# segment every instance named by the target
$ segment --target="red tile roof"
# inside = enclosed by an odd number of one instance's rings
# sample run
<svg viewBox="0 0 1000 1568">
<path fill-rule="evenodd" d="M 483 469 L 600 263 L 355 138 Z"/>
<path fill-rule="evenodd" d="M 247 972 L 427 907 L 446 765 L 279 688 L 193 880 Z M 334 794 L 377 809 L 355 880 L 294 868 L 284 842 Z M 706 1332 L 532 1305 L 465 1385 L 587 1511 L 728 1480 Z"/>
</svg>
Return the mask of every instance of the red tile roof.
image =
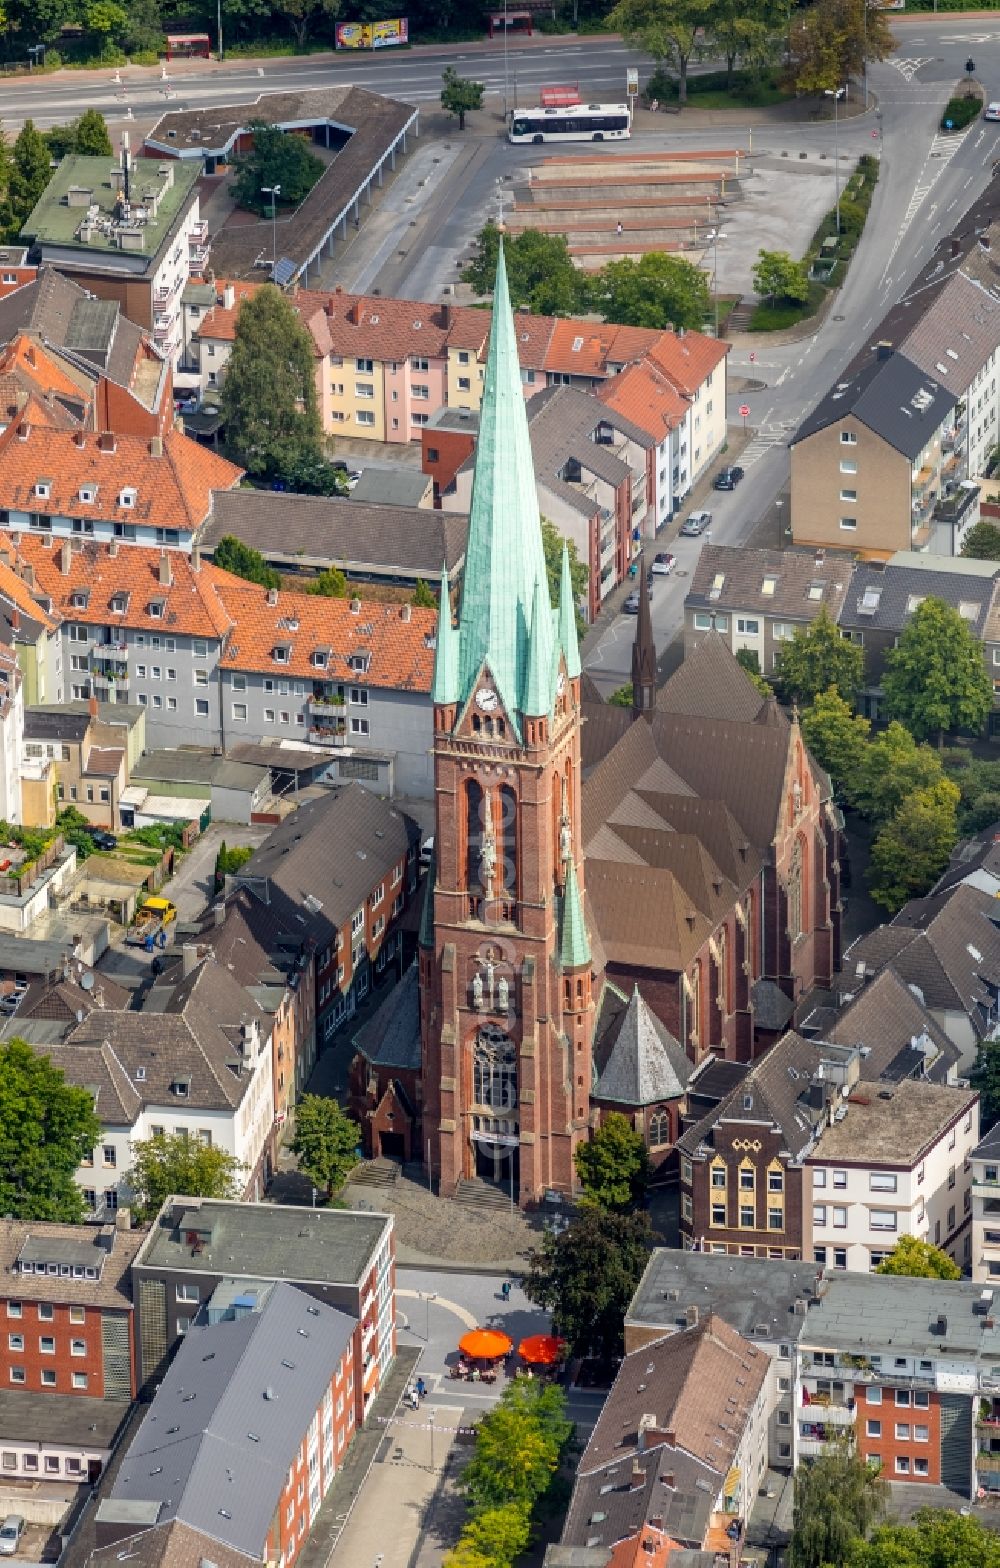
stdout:
<svg viewBox="0 0 1000 1568">
<path fill-rule="evenodd" d="M 648 351 L 650 359 L 669 379 L 682 394 L 694 396 L 707 377 L 728 355 L 731 345 L 721 340 L 696 332 L 686 332 L 682 335 L 665 332 L 657 335 L 657 341 Z"/>
<path fill-rule="evenodd" d="M 659 442 L 684 420 L 688 404 L 650 358 L 628 366 L 618 374 L 605 381 L 595 392 L 599 400 L 636 424 Z"/>
<path fill-rule="evenodd" d="M 211 491 L 236 488 L 243 471 L 176 430 L 154 440 L 136 436 L 99 436 L 92 432 L 57 430 L 39 427 L 23 415 L 0 437 L 0 507 L 74 517 L 90 506 L 93 517 L 188 530 L 197 529 L 211 512 Z M 85 486 L 97 486 L 95 501 L 81 505 L 80 489 Z M 132 489 L 136 492 L 133 506 L 121 505 L 121 492 Z M 49 495 L 43 498 L 34 492 L 37 482 L 49 481 Z"/>
<path fill-rule="evenodd" d="M 4 552 L 0 559 L 0 602 L 7 600 L 21 612 L 39 622 L 48 630 L 52 630 L 59 624 L 59 617 L 47 614 L 36 602 L 29 587 L 18 573 L 16 565 L 21 560 L 12 535 L 3 541 Z"/>
<path fill-rule="evenodd" d="M 220 305 L 210 306 L 193 335 L 196 339 L 204 338 L 215 341 L 233 341 L 235 337 L 236 323 L 240 307 L 244 299 L 253 296 L 261 285 L 247 282 L 216 280 L 217 297 L 222 297 L 225 288 L 232 287 L 234 291 L 234 305 L 230 308 Z"/>
<path fill-rule="evenodd" d="M 368 686 L 429 693 L 433 668 L 437 611 L 392 603 L 338 599 L 281 590 L 276 594 L 215 569 L 219 597 L 235 626 L 220 664 L 226 668 L 326 681 L 356 681 Z M 371 659 L 364 675 L 350 669 L 349 656 L 366 653 Z M 320 649 L 328 655 L 325 666 L 315 666 L 312 655 Z M 279 644 L 288 651 L 281 663 L 273 655 Z"/>
</svg>

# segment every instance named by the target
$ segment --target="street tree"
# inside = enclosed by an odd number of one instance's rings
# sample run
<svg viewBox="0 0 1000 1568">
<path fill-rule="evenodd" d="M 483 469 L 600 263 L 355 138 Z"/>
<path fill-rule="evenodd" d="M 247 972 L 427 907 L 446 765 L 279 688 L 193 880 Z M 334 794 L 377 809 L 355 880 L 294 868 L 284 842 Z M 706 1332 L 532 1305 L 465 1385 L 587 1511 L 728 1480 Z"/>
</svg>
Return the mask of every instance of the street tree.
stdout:
<svg viewBox="0 0 1000 1568">
<path fill-rule="evenodd" d="M 504 236 L 504 248 L 509 294 L 514 308 L 549 315 L 570 315 L 585 307 L 588 296 L 588 281 L 576 268 L 569 253 L 565 235 L 544 233 L 527 227 L 520 234 Z M 491 294 L 494 286 L 501 234 L 497 224 L 490 220 L 479 233 L 473 258 L 460 276 L 478 295 L 485 297 Z"/>
<path fill-rule="evenodd" d="M 803 705 L 813 703 L 819 693 L 834 688 L 846 702 L 852 703 L 864 678 L 864 650 L 843 637 L 824 604 L 809 627 L 796 627 L 792 639 L 781 643 L 775 671 L 775 681 L 785 699 Z"/>
<path fill-rule="evenodd" d="M 902 1234 L 892 1251 L 874 1271 L 878 1274 L 955 1280 L 961 1278 L 961 1270 L 947 1254 L 937 1247 L 910 1234 Z"/>
<path fill-rule="evenodd" d="M 809 296 L 809 284 L 807 264 L 803 261 L 796 261 L 786 252 L 760 249 L 752 273 L 753 286 L 758 295 L 770 301 L 781 300 L 793 303 L 805 303 Z"/>
<path fill-rule="evenodd" d="M 476 1511 L 514 1505 L 529 1512 L 550 1486 L 560 1458 L 573 1429 L 565 1415 L 565 1396 L 559 1385 L 542 1386 L 541 1382 L 523 1387 L 514 1383 L 505 1390 L 500 1402 L 479 1422 L 473 1456 L 459 1483 Z"/>
<path fill-rule="evenodd" d="M 296 47 L 300 50 L 304 49 L 308 38 L 316 29 L 335 20 L 341 11 L 340 0 L 269 0 L 268 9 L 272 18 L 287 24 L 295 40 Z"/>
<path fill-rule="evenodd" d="M 322 459 L 321 427 L 316 394 L 313 340 L 289 302 L 274 286 L 264 285 L 254 296 L 244 299 L 237 315 L 235 338 L 222 390 L 221 407 L 227 450 L 252 476 L 268 478 L 281 477 L 289 467 L 306 459 Z"/>
<path fill-rule="evenodd" d="M 644 1213 L 625 1214 L 590 1206 L 583 1207 L 560 1235 L 546 1234 L 540 1247 L 531 1253 L 524 1288 L 528 1298 L 551 1313 L 557 1332 L 566 1339 L 575 1355 L 595 1357 L 607 1365 L 623 1352 L 623 1316 L 648 1259 L 653 1237 L 649 1219 Z"/>
<path fill-rule="evenodd" d="M 73 124 L 73 151 L 81 155 L 111 157 L 113 152 L 112 144 L 104 116 L 95 107 L 86 110 Z"/>
<path fill-rule="evenodd" d="M 503 1505 L 483 1508 L 468 1520 L 454 1549 L 444 1556 L 442 1568 L 509 1568 L 527 1549 L 531 1534 L 530 1511 L 520 1504 L 511 1502 Z"/>
<path fill-rule="evenodd" d="M 65 1083 L 64 1073 L 17 1036 L 0 1047 L 0 1212 L 23 1220 L 79 1223 L 84 1217 L 83 1194 L 74 1177 L 83 1160 L 91 1158 L 101 1135 L 101 1125 L 95 1114 L 90 1090 Z"/>
<path fill-rule="evenodd" d="M 246 1172 L 241 1163 L 225 1149 L 215 1144 L 209 1144 L 194 1136 L 161 1133 L 133 1145 L 133 1164 L 126 1179 L 134 1194 L 134 1206 L 140 1218 L 151 1219 L 169 1195 L 176 1193 L 231 1200 L 242 1196 Z"/>
<path fill-rule="evenodd" d="M 657 66 L 665 65 L 676 72 L 678 80 L 678 101 L 682 105 L 686 104 L 689 66 L 697 51 L 702 28 L 706 20 L 706 7 L 703 0 L 619 0 L 606 20 L 609 30 L 621 33 L 630 45 L 650 57 Z"/>
<path fill-rule="evenodd" d="M 279 588 L 281 583 L 280 573 L 268 567 L 262 554 L 233 536 L 225 535 L 214 549 L 213 560 L 214 565 L 243 579 L 270 588 Z"/>
<path fill-rule="evenodd" d="M 868 877 L 870 891 L 874 900 L 893 914 L 909 899 L 926 893 L 945 869 L 957 838 L 957 807 L 960 791 L 950 779 L 941 778 L 937 784 L 925 789 L 917 789 L 905 798 L 874 840 Z"/>
<path fill-rule="evenodd" d="M 298 1160 L 300 1170 L 316 1187 L 324 1190 L 328 1198 L 341 1188 L 353 1168 L 359 1163 L 358 1148 L 361 1136 L 361 1127 L 347 1116 L 335 1099 L 320 1094 L 306 1094 L 297 1103 L 295 1115 L 295 1133 L 291 1147 Z"/>
<path fill-rule="evenodd" d="M 982 519 L 969 530 L 964 539 L 960 553 L 962 557 L 1000 562 L 1000 526 L 990 520 Z"/>
<path fill-rule="evenodd" d="M 625 1115 L 619 1112 L 608 1112 L 592 1138 L 578 1146 L 574 1155 L 575 1168 L 584 1189 L 584 1201 L 609 1209 L 625 1210 L 638 1202 L 644 1193 L 651 1175 L 650 1163 L 644 1140 Z"/>
<path fill-rule="evenodd" d="M 853 1547 L 864 1539 L 885 1514 L 885 1485 L 857 1451 L 845 1441 L 830 1443 L 826 1451 L 807 1465 L 800 1465 L 795 1474 L 792 1535 L 787 1559 L 790 1568 L 842 1568 L 850 1561 Z"/>
<path fill-rule="evenodd" d="M 801 731 L 807 746 L 818 763 L 830 776 L 833 783 L 849 800 L 853 800 L 853 787 L 862 768 L 869 745 L 870 721 L 855 715 L 834 686 L 817 695 L 812 705 L 801 716 Z"/>
<path fill-rule="evenodd" d="M 608 263 L 598 272 L 591 285 L 593 304 L 608 322 L 660 330 L 670 327 L 699 330 L 703 327 L 711 306 L 711 296 L 705 272 L 683 257 L 657 252 L 647 252 L 638 260 L 627 257 Z"/>
<path fill-rule="evenodd" d="M 940 746 L 946 733 L 959 730 L 980 733 L 994 703 L 992 683 L 984 663 L 982 645 L 967 621 L 954 608 L 938 598 L 928 597 L 916 608 L 894 648 L 888 652 L 882 684 L 889 714 L 903 723 L 918 740 L 936 737 Z"/>
<path fill-rule="evenodd" d="M 443 85 L 440 98 L 442 108 L 453 117 L 457 116 L 460 131 L 465 129 L 466 113 L 482 109 L 485 87 L 483 83 L 461 77 L 454 67 L 448 65 L 443 74 Z"/>
<path fill-rule="evenodd" d="M 878 0 L 815 0 L 812 4 L 798 10 L 789 30 L 787 68 L 788 81 L 798 93 L 822 93 L 844 87 L 852 78 L 861 77 L 866 61 L 885 59 L 892 51 L 894 42 L 886 11 Z"/>
<path fill-rule="evenodd" d="M 780 48 L 780 32 L 785 20 L 785 9 L 780 0 L 712 0 L 706 7 L 706 28 L 718 50 L 725 56 L 728 86 L 732 85 L 733 74 L 738 63 L 755 75 L 774 61 Z"/>
<path fill-rule="evenodd" d="M 301 137 L 258 121 L 252 121 L 249 128 L 252 139 L 251 150 L 235 159 L 235 180 L 229 189 L 239 205 L 250 210 L 258 210 L 266 203 L 269 209 L 274 198 L 262 195 L 265 187 L 272 191 L 280 185 L 280 204 L 291 207 L 298 207 L 323 173 L 324 164 Z"/>
<path fill-rule="evenodd" d="M 1000 1538 L 987 1523 L 951 1509 L 920 1508 L 908 1523 L 885 1523 L 875 1529 L 868 1540 L 855 1542 L 850 1561 L 850 1568 L 1000 1568 Z"/>
<path fill-rule="evenodd" d="M 51 176 L 49 145 L 30 119 L 26 119 L 13 145 L 8 188 L 12 230 L 15 235 L 20 232 L 45 189 Z"/>
<path fill-rule="evenodd" d="M 758 692 L 764 697 L 770 697 L 774 695 L 773 689 L 760 670 L 759 658 L 755 650 L 748 648 L 741 648 L 736 651 L 736 660 Z"/>
<path fill-rule="evenodd" d="M 542 542 L 550 599 L 553 609 L 558 607 L 561 588 L 562 561 L 564 550 L 568 553 L 570 576 L 575 608 L 578 635 L 582 636 L 587 627 L 579 610 L 580 601 L 587 598 L 589 583 L 589 569 L 586 563 L 580 561 L 575 542 L 566 538 L 550 520 L 541 518 Z"/>
<path fill-rule="evenodd" d="M 1000 1121 L 1000 1041 L 984 1040 L 978 1044 L 976 1062 L 970 1074 L 970 1085 L 980 1093 L 980 1125 L 985 1128 L 990 1128 Z"/>
<path fill-rule="evenodd" d="M 913 791 L 932 788 L 944 777 L 941 756 L 927 744 L 918 744 L 908 730 L 897 721 L 893 721 L 871 741 L 862 754 L 848 787 L 852 802 L 863 815 L 879 825 L 888 821 Z"/>
<path fill-rule="evenodd" d="M 12 216 L 9 197 L 9 187 L 13 167 L 12 156 L 2 124 L 0 122 L 0 242 L 6 236 L 15 238 L 12 227 Z"/>
</svg>

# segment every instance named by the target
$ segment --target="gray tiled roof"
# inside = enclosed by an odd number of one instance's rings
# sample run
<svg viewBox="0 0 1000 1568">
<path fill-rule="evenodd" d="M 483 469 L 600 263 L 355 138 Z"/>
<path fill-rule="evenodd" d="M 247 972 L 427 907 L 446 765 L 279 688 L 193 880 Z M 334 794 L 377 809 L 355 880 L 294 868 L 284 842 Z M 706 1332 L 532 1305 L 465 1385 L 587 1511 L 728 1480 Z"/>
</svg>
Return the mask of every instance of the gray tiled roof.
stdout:
<svg viewBox="0 0 1000 1568">
<path fill-rule="evenodd" d="M 875 358 L 851 376 L 836 383 L 800 425 L 791 444 L 797 443 L 851 415 L 912 461 L 917 457 L 943 422 L 956 401 L 955 395 L 925 374 L 898 350 L 885 358 Z"/>
<path fill-rule="evenodd" d="M 934 376 L 957 396 L 964 395 L 973 380 L 1000 344 L 1000 300 L 990 294 L 979 281 L 960 271 L 945 284 L 904 339 L 901 350 L 927 375 Z"/>
<path fill-rule="evenodd" d="M 751 996 L 755 1025 L 763 1030 L 775 1031 L 784 1029 L 794 1013 L 794 1004 L 773 980 L 760 979 L 752 985 Z"/>
<path fill-rule="evenodd" d="M 722 1479 L 717 1469 L 677 1448 L 658 1447 L 642 1452 L 637 1450 L 611 1464 L 585 1474 L 578 1472 L 562 1535 L 564 1546 L 612 1545 L 637 1534 L 652 1514 L 663 1518 L 663 1529 L 672 1541 L 702 1542 L 707 1532 Z M 633 1466 L 642 1472 L 642 1485 L 633 1485 Z"/>
<path fill-rule="evenodd" d="M 260 1568 L 256 1559 L 223 1546 L 218 1540 L 208 1538 L 176 1520 L 144 1530 L 141 1534 L 116 1540 L 110 1545 L 93 1551 L 88 1558 L 88 1568 L 118 1568 L 122 1561 L 127 1561 L 131 1568 L 200 1568 L 208 1561 L 216 1568 Z"/>
<path fill-rule="evenodd" d="M 362 504 L 403 508 L 419 508 L 420 503 L 432 484 L 431 478 L 419 469 L 398 467 L 394 468 L 369 467 L 364 469 L 348 499 L 356 506 Z"/>
<path fill-rule="evenodd" d="M 331 939 L 367 898 L 382 878 L 420 841 L 418 825 L 387 801 L 354 782 L 305 803 L 273 831 L 239 873 L 239 882 L 255 890 L 267 903 L 276 902 L 279 918 L 321 944 Z"/>
<path fill-rule="evenodd" d="M 925 1074 L 934 1081 L 943 1082 L 958 1061 L 960 1053 L 936 1022 L 909 985 L 905 984 L 893 969 L 887 968 L 862 987 L 831 1026 L 822 1031 L 823 1038 L 834 1043 L 863 1046 L 865 1050 L 861 1065 L 861 1078 L 869 1081 L 883 1077 L 897 1078 L 909 1067 L 908 1076 Z M 929 1051 L 914 1048 L 912 1042 L 926 1035 Z"/>
<path fill-rule="evenodd" d="M 717 1106 L 678 1139 L 677 1147 L 689 1157 L 702 1156 L 711 1148 L 715 1127 L 723 1119 L 727 1122 L 769 1123 L 782 1134 L 784 1148 L 794 1160 L 802 1158 L 812 1143 L 828 1111 L 809 1104 L 809 1087 L 818 1065 L 815 1044 L 790 1030 L 775 1045 L 767 1055 L 752 1065 L 742 1082 Z"/>
<path fill-rule="evenodd" d="M 852 574 L 850 558 L 810 551 L 753 549 L 710 544 L 703 546 L 685 601 L 685 609 L 745 610 L 809 623 L 824 606 L 836 621 Z M 770 584 L 770 592 L 765 592 L 765 584 Z"/>
<path fill-rule="evenodd" d="M 659 1247 L 653 1251 L 626 1313 L 626 1323 L 672 1332 L 685 1325 L 688 1307 L 697 1306 L 702 1313 L 709 1307 L 744 1337 L 772 1343 L 798 1339 L 804 1319 L 793 1311 L 795 1301 L 812 1295 L 818 1273 L 815 1264 L 789 1261 L 726 1257 L 706 1252 L 691 1252 Z"/>
<path fill-rule="evenodd" d="M 115 302 L 89 300 L 85 289 L 47 264 L 40 269 L 37 278 L 0 300 L 0 343 L 7 343 L 20 332 L 32 333 L 44 341 L 48 350 L 67 350 L 76 365 L 100 371 L 119 386 L 130 387 L 142 336 L 141 328 L 128 318 Z"/>
<path fill-rule="evenodd" d="M 147 1501 L 161 1504 L 158 1523 L 174 1518 L 238 1551 L 263 1560 L 269 1530 L 295 1456 L 354 1331 L 355 1320 L 283 1282 L 275 1286 L 260 1309 L 240 1318 L 192 1327 L 185 1336 L 119 1468 L 110 1496 L 110 1504 Z"/>
<path fill-rule="evenodd" d="M 462 570 L 469 520 L 458 514 L 412 506 L 373 505 L 351 499 L 280 494 L 246 489 L 215 493 L 212 514 L 199 539 L 208 553 L 228 534 L 272 559 L 293 563 L 300 569 L 334 564 L 354 573 L 417 576 L 436 582 L 445 563 L 453 576 Z"/>
<path fill-rule="evenodd" d="M 630 479 L 632 470 L 610 448 L 595 441 L 594 434 L 600 424 L 612 424 L 646 448 L 652 439 L 647 434 L 582 390 L 562 386 L 545 389 L 529 400 L 527 407 L 536 480 L 557 495 L 569 506 L 587 516 L 594 514 L 597 503 L 558 476 L 568 459 L 577 459 L 585 473 L 593 474 L 615 487 Z"/>
<path fill-rule="evenodd" d="M 384 1000 L 353 1036 L 352 1044 L 368 1061 L 386 1067 L 416 1070 L 421 1066 L 418 966 L 414 962 L 408 969 L 399 984 L 392 986 Z"/>
<path fill-rule="evenodd" d="M 936 570 L 898 565 L 891 561 L 884 565 L 861 561 L 855 565 L 840 615 L 840 624 L 845 627 L 885 631 L 897 634 L 904 629 L 921 599 L 932 597 L 940 599 L 957 610 L 961 608 L 971 631 L 979 638 L 983 636 L 991 607 L 1000 587 L 1000 563 L 976 563 L 992 570 L 972 573 L 959 569 L 951 571 L 947 558 L 939 557 L 935 563 Z"/>
<path fill-rule="evenodd" d="M 605 991 L 595 1033 L 594 1054 L 596 1080 L 592 1092 L 596 1099 L 637 1108 L 681 1097 L 694 1069 L 681 1045 L 643 1000 L 637 985 L 628 1001 L 610 985 Z"/>
</svg>

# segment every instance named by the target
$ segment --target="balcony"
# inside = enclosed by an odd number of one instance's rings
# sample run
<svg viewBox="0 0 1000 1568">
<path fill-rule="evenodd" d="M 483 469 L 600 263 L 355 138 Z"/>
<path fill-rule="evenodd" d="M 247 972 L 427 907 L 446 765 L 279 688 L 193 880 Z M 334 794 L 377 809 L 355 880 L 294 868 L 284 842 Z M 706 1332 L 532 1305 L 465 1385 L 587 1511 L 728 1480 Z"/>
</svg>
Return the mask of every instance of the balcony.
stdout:
<svg viewBox="0 0 1000 1568">
<path fill-rule="evenodd" d="M 91 673 L 96 693 L 127 693 L 129 689 L 129 679 L 127 673 L 116 669 L 108 670 L 93 666 Z"/>
<path fill-rule="evenodd" d="M 821 1424 L 825 1427 L 834 1426 L 842 1429 L 853 1425 L 856 1417 L 856 1407 L 853 1399 L 823 1404 L 824 1396 L 812 1396 L 808 1405 L 803 1404 L 796 1413 L 800 1418 Z"/>
<path fill-rule="evenodd" d="M 1000 1449 L 993 1451 L 981 1449 L 977 1452 L 976 1461 L 976 1467 L 979 1472 L 987 1471 L 993 1473 L 1000 1471 Z"/>
<path fill-rule="evenodd" d="M 959 524 L 978 502 L 980 489 L 973 481 L 962 480 L 950 494 L 939 499 L 934 511 L 935 518 L 944 523 Z"/>
<path fill-rule="evenodd" d="M 344 724 L 346 711 L 344 700 L 325 695 L 315 694 L 308 699 L 309 712 L 313 717 L 337 720 Z"/>
<path fill-rule="evenodd" d="M 331 729 L 312 726 L 307 731 L 308 740 L 314 744 L 339 748 L 346 747 L 349 743 L 347 733 Z"/>
<path fill-rule="evenodd" d="M 208 233 L 208 227 L 207 220 L 200 219 L 191 225 L 188 232 L 189 236 L 189 242 L 203 242 L 207 239 Z"/>
</svg>

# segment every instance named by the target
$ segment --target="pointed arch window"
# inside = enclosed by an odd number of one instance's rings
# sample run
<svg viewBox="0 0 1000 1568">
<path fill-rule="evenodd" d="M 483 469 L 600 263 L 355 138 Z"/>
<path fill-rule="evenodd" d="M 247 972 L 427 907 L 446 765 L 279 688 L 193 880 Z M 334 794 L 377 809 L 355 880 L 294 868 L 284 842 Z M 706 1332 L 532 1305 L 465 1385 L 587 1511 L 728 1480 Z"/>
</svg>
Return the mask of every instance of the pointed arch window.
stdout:
<svg viewBox="0 0 1000 1568">
<path fill-rule="evenodd" d="M 499 791 L 500 829 L 497 836 L 498 842 L 500 881 L 504 894 L 511 899 L 517 899 L 518 877 L 518 809 L 516 792 L 511 786 L 504 784 Z"/>
<path fill-rule="evenodd" d="M 661 1110 L 653 1113 L 649 1125 L 649 1145 L 654 1149 L 670 1144 L 670 1119 L 667 1110 Z"/>
<path fill-rule="evenodd" d="M 793 849 L 788 879 L 787 895 L 788 917 L 788 934 L 793 943 L 803 932 L 804 874 L 802 838 L 797 838 Z"/>
<path fill-rule="evenodd" d="M 482 884 L 480 863 L 483 833 L 484 792 L 476 779 L 468 779 L 465 785 L 466 876 L 466 887 L 471 892 L 480 892 Z"/>
<path fill-rule="evenodd" d="M 476 1035 L 473 1057 L 474 1100 L 476 1104 L 498 1111 L 511 1110 L 517 1106 L 517 1077 L 516 1046 L 508 1034 L 496 1026 L 486 1024 Z"/>
</svg>

